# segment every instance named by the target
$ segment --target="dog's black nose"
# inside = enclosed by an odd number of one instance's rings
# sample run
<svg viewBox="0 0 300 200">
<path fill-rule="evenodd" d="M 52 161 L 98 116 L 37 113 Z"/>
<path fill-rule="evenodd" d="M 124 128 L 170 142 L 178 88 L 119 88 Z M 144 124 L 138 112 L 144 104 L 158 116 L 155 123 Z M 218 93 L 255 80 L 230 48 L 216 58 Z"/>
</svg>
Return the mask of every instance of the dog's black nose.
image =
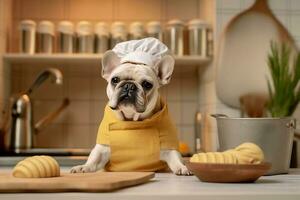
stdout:
<svg viewBox="0 0 300 200">
<path fill-rule="evenodd" d="M 130 82 L 126 82 L 125 84 L 124 82 L 123 89 L 124 90 L 130 92 L 136 91 L 137 89 L 136 85 L 134 83 Z"/>
<path fill-rule="evenodd" d="M 137 89 L 138 89 L 136 85 L 132 82 L 124 82 L 126 83 L 122 83 L 124 84 L 120 86 L 122 87 L 119 97 L 119 102 L 131 102 L 131 103 L 135 102 L 136 98 Z"/>
</svg>

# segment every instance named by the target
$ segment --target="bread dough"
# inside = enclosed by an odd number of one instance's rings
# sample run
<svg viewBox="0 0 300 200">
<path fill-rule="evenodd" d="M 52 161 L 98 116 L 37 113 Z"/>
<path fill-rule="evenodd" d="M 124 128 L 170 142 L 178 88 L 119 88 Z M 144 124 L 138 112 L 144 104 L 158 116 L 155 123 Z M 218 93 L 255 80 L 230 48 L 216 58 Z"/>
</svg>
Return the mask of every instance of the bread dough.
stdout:
<svg viewBox="0 0 300 200">
<path fill-rule="evenodd" d="M 52 177 L 56 177 L 60 176 L 60 169 L 59 165 L 55 159 L 53 157 L 49 156 L 32 156 L 34 157 L 29 157 L 21 161 L 17 164 L 13 170 L 13 175 L 14 177 L 23 178 L 41 178 Z"/>
<path fill-rule="evenodd" d="M 244 143 L 233 149 L 231 149 L 224 152 L 215 152 L 201 153 L 195 154 L 191 157 L 190 162 L 210 163 L 229 164 L 258 164 L 264 161 L 264 154 L 261 148 L 255 144 L 253 143 Z"/>
<path fill-rule="evenodd" d="M 201 153 L 195 154 L 191 157 L 190 162 L 211 163 L 230 164 L 237 164 L 238 162 L 237 157 L 233 154 L 230 152 L 209 152 L 207 153 Z"/>
<path fill-rule="evenodd" d="M 235 148 L 236 155 L 240 164 L 258 164 L 264 161 L 264 154 L 261 148 L 255 144 L 253 143 L 244 143 Z"/>
</svg>

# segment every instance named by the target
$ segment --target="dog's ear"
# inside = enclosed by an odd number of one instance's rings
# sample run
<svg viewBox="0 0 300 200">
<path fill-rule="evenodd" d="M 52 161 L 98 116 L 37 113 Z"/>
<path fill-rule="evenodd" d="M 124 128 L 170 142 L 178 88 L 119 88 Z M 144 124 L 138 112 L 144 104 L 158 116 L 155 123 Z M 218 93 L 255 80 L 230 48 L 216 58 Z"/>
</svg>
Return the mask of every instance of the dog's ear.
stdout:
<svg viewBox="0 0 300 200">
<path fill-rule="evenodd" d="M 155 66 L 155 70 L 158 74 L 158 77 L 161 85 L 163 85 L 168 84 L 171 78 L 172 72 L 173 74 L 174 64 L 175 62 L 173 57 L 169 55 L 165 55 Z"/>
<path fill-rule="evenodd" d="M 108 79 L 110 75 L 115 68 L 120 65 L 120 58 L 111 50 L 104 53 L 102 60 L 102 77 L 108 81 Z"/>
</svg>

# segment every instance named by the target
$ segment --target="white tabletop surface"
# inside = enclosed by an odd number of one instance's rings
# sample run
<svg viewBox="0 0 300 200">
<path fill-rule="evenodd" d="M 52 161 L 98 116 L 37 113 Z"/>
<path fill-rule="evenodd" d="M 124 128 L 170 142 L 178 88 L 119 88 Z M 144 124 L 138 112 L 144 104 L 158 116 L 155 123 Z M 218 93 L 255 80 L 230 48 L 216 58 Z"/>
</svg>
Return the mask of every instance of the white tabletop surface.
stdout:
<svg viewBox="0 0 300 200">
<path fill-rule="evenodd" d="M 29 200 L 46 200 L 50 199 L 61 200 L 75 200 L 79 199 L 98 200 L 108 200 L 120 199 L 124 200 L 128 199 L 132 200 L 139 199 L 147 200 L 164 199 L 170 199 L 174 200 L 179 199 L 194 200 L 192 199 L 203 200 L 215 200 L 219 199 L 226 200 L 241 200 L 246 199 L 257 200 L 262 199 L 266 200 L 270 199 L 275 200 L 287 200 L 300 199 L 300 169 L 293 169 L 290 173 L 285 175 L 267 176 L 261 177 L 256 183 L 232 184 L 227 184 L 207 183 L 201 182 L 194 176 L 178 176 L 168 173 L 157 173 L 155 178 L 149 182 L 142 185 L 132 187 L 123 189 L 110 193 L 30 193 L 22 193 L 0 194 L 0 200 L 12 200 L 16 199 Z M 5 171 L 11 169 L 5 168 L 0 168 L 0 171 Z"/>
</svg>

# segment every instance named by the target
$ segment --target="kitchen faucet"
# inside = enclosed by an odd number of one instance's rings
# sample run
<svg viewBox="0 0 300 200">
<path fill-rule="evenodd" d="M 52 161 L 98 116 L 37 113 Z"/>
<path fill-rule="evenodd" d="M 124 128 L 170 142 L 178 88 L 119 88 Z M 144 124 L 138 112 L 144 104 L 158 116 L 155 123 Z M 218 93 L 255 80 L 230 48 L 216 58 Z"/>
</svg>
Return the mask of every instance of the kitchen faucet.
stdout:
<svg viewBox="0 0 300 200">
<path fill-rule="evenodd" d="M 5 146 L 9 150 L 17 151 L 23 149 L 31 149 L 33 146 L 33 136 L 60 114 L 69 103 L 69 99 L 64 99 L 62 105 L 55 111 L 47 115 L 34 125 L 33 114 L 33 109 L 31 100 L 30 95 L 42 84 L 48 79 L 60 86 L 63 82 L 63 76 L 61 72 L 57 69 L 53 68 L 48 68 L 40 73 L 35 80 L 28 90 L 16 96 L 11 98 L 11 106 L 9 111 L 10 117 L 10 124 L 9 129 L 6 133 Z"/>
</svg>

